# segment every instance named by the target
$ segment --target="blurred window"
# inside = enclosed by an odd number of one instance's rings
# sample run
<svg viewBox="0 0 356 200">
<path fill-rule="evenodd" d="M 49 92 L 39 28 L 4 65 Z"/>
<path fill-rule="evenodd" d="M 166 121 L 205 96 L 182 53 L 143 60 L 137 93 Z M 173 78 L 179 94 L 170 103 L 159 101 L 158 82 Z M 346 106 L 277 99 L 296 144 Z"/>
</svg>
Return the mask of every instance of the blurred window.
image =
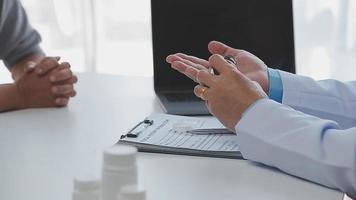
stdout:
<svg viewBox="0 0 356 200">
<path fill-rule="evenodd" d="M 48 55 L 60 55 L 63 59 L 71 62 L 73 70 L 77 72 L 91 71 L 101 73 L 147 76 L 153 76 L 150 18 L 150 0 L 37 0 L 22 0 L 30 18 L 32 25 L 39 30 L 43 38 L 42 46 Z M 356 79 L 356 1 L 346 0 L 294 0 L 295 40 L 297 73 L 310 76 L 319 79 L 334 78 L 342 80 Z M 0 68 L 0 82 L 9 82 L 10 76 L 6 69 Z"/>
<path fill-rule="evenodd" d="M 346 0 L 294 0 L 295 37 L 297 73 L 300 74 L 310 76 L 317 79 L 324 79 L 333 78 L 341 80 L 356 80 L 356 1 Z"/>
</svg>

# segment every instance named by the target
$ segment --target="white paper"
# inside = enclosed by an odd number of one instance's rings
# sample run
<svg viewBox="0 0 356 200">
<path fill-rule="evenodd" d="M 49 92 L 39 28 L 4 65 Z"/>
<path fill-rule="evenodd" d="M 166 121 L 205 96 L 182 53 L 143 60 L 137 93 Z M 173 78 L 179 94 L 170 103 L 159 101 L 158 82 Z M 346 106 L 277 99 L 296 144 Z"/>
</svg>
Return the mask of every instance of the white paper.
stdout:
<svg viewBox="0 0 356 200">
<path fill-rule="evenodd" d="M 146 118 L 155 122 L 151 126 L 143 125 L 134 131 L 141 131 L 137 138 L 126 138 L 123 140 L 147 144 L 180 148 L 194 149 L 208 151 L 238 151 L 237 139 L 236 135 L 230 134 L 218 134 L 196 135 L 188 133 L 184 131 L 176 131 L 173 127 L 181 126 L 184 127 L 192 127 L 193 129 L 204 128 L 225 128 L 216 118 L 210 117 L 190 117 L 178 116 L 163 114 L 155 114 Z"/>
</svg>

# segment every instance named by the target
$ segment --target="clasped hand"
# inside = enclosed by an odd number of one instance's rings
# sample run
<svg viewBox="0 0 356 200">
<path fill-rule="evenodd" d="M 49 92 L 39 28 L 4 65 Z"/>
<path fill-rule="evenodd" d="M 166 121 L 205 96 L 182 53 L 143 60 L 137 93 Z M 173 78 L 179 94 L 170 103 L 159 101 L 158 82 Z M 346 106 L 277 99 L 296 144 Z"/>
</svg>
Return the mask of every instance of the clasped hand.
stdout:
<svg viewBox="0 0 356 200">
<path fill-rule="evenodd" d="M 22 108 L 49 107 L 60 106 L 58 107 L 65 106 L 68 104 L 70 98 L 75 96 L 76 92 L 74 89 L 74 85 L 77 81 L 77 77 L 73 74 L 70 68 L 70 64 L 66 62 L 59 63 L 59 57 L 47 57 L 36 63 L 31 61 L 25 64 L 24 73 L 14 81 L 17 88 L 19 95 L 22 100 Z"/>
</svg>

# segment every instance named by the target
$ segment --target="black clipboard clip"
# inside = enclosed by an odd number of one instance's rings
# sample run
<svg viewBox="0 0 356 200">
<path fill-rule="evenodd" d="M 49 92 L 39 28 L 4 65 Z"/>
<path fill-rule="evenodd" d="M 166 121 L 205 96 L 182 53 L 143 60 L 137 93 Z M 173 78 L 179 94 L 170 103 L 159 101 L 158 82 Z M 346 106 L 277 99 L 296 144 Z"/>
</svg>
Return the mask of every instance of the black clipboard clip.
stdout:
<svg viewBox="0 0 356 200">
<path fill-rule="evenodd" d="M 133 138 L 137 138 L 142 131 L 146 129 L 150 126 L 153 125 L 154 121 L 152 120 L 146 119 L 140 122 L 131 129 L 124 135 L 121 136 L 120 139 L 124 139 L 126 137 Z M 139 127 L 142 126 L 143 126 L 143 128 L 136 132 L 135 130 Z"/>
</svg>

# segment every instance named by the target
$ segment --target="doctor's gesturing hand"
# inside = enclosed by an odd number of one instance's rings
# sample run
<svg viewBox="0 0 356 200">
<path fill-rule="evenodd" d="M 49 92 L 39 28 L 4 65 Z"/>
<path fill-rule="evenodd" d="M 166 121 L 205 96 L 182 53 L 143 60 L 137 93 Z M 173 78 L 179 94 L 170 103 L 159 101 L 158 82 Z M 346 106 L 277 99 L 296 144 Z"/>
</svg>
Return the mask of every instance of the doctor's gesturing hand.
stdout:
<svg viewBox="0 0 356 200">
<path fill-rule="evenodd" d="M 218 75 L 214 75 L 205 70 L 197 70 L 190 76 L 195 80 L 201 84 L 194 87 L 194 93 L 199 97 L 206 101 L 210 112 L 220 120 L 226 127 L 235 132 L 235 126 L 241 118 L 244 111 L 257 100 L 267 97 L 266 93 L 265 93 L 257 82 L 251 80 L 237 69 L 235 65 L 228 63 L 221 55 L 215 54 L 209 58 L 208 65 L 214 68 L 219 73 Z"/>
<path fill-rule="evenodd" d="M 211 54 L 218 54 L 224 56 L 232 56 L 237 61 L 238 65 L 236 66 L 239 71 L 245 75 L 250 79 L 259 83 L 267 95 L 268 93 L 268 76 L 267 67 L 264 62 L 254 55 L 244 50 L 236 49 L 230 47 L 220 42 L 213 41 L 209 43 L 208 48 Z M 175 69 L 179 71 L 189 77 L 195 81 L 196 73 L 200 70 L 206 70 L 212 67 L 210 63 L 206 60 L 192 56 L 181 53 L 176 53 L 178 54 L 169 55 L 166 60 Z"/>
<path fill-rule="evenodd" d="M 228 128 L 237 133 L 239 149 L 245 159 L 262 163 L 279 169 L 293 175 L 328 187 L 337 189 L 356 199 L 356 117 L 355 113 L 356 107 L 356 81 L 344 82 L 331 79 L 327 80 L 317 81 L 311 78 L 269 68 L 257 57 L 245 51 L 231 48 L 219 42 L 209 42 L 209 50 L 213 55 L 207 60 L 179 53 L 168 56 L 166 60 L 175 69 L 199 83 L 194 90 L 195 94 L 206 101 L 209 111 L 214 115 Z M 232 56 L 238 64 L 229 64 Z M 211 73 L 213 67 L 215 73 Z"/>
</svg>

